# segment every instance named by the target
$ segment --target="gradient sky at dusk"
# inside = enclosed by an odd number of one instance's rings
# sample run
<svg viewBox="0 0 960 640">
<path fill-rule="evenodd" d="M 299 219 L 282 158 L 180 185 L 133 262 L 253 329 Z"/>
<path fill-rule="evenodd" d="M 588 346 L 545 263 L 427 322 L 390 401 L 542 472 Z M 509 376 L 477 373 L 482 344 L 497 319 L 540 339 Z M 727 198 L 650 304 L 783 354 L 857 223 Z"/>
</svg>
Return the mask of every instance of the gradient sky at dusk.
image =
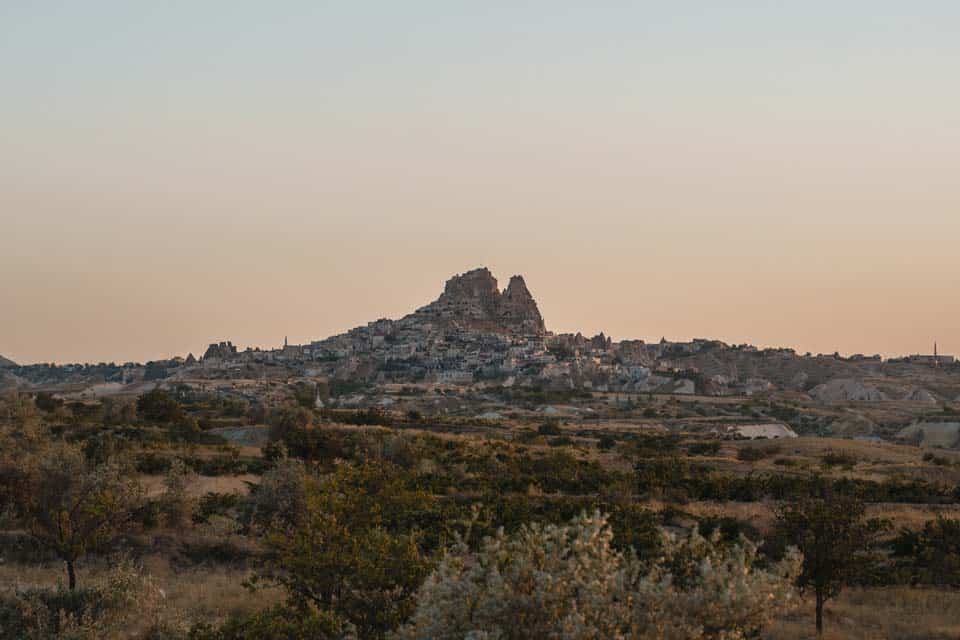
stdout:
<svg viewBox="0 0 960 640">
<path fill-rule="evenodd" d="M 379 317 L 397 317 L 437 297 L 447 276 L 484 264 L 505 284 L 512 273 L 524 274 L 550 329 L 655 340 L 703 337 L 826 352 L 893 354 L 960 350 L 960 4 L 955 1 L 656 2 L 242 1 L 160 2 L 52 1 L 0 2 L 0 354 L 21 362 L 141 360 L 199 352 L 214 339 L 261 347 L 322 338 Z"/>
</svg>

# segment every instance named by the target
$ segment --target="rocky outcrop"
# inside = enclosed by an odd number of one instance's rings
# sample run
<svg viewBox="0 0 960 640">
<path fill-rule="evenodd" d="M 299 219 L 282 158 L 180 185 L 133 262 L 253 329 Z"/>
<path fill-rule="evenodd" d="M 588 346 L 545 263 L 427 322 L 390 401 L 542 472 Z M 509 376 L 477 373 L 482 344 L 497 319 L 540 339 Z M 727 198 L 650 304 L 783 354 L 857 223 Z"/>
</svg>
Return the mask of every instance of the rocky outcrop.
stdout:
<svg viewBox="0 0 960 640">
<path fill-rule="evenodd" d="M 897 433 L 898 438 L 917 445 L 947 448 L 955 448 L 960 440 L 960 422 L 921 422 L 912 424 Z"/>
<path fill-rule="evenodd" d="M 866 437 L 874 435 L 877 429 L 876 423 L 865 416 L 859 413 L 848 411 L 837 420 L 831 423 L 828 428 L 831 435 L 842 437 Z"/>
<path fill-rule="evenodd" d="M 436 301 L 418 310 L 414 317 L 458 328 L 522 335 L 542 335 L 546 333 L 545 325 L 536 303 L 521 276 L 513 276 L 504 292 L 499 291 L 497 280 L 487 268 L 479 268 L 453 277 L 447 281 L 444 291 Z"/>
<path fill-rule="evenodd" d="M 810 391 L 810 395 L 816 400 L 823 402 L 866 401 L 880 401 L 889 399 L 882 391 L 853 379 L 836 379 L 824 384 L 819 385 Z"/>
<path fill-rule="evenodd" d="M 501 324 L 519 333 L 535 335 L 543 335 L 546 331 L 545 324 L 536 303 L 528 289 L 522 276 L 516 275 L 511 278 L 507 288 L 500 297 L 500 320 Z"/>
<path fill-rule="evenodd" d="M 13 361 L 2 356 L 0 356 L 0 369 L 15 368 L 19 366 Z"/>
<path fill-rule="evenodd" d="M 211 343 L 208 347 L 203 357 L 203 361 L 212 360 L 224 360 L 236 355 L 237 351 L 236 347 L 229 341 L 216 343 Z"/>
<path fill-rule="evenodd" d="M 938 400 L 933 394 L 926 390 L 921 388 L 918 388 L 907 394 L 904 398 L 905 401 L 916 402 L 921 402 L 931 404 L 937 404 Z"/>
</svg>

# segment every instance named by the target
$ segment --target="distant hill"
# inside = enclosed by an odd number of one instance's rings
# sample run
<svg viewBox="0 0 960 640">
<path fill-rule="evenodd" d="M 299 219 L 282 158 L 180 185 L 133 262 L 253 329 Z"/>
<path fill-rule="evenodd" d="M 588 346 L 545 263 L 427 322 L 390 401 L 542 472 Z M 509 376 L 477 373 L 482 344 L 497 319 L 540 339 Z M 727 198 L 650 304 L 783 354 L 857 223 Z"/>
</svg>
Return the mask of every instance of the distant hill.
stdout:
<svg viewBox="0 0 960 640">
<path fill-rule="evenodd" d="M 7 368 L 14 368 L 18 367 L 17 363 L 0 355 L 0 369 Z"/>
</svg>

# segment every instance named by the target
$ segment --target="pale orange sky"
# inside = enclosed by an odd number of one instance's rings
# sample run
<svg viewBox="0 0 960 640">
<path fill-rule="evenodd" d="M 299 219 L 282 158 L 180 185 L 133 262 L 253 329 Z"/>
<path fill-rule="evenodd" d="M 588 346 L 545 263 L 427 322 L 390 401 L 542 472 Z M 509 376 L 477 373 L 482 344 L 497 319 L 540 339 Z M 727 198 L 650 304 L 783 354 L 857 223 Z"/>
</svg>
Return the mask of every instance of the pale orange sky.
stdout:
<svg viewBox="0 0 960 640">
<path fill-rule="evenodd" d="M 154 8 L 148 19 L 122 3 L 96 2 L 59 10 L 0 9 L 0 77 L 6 78 L 0 114 L 0 354 L 21 362 L 145 360 L 202 351 L 208 342 L 229 339 L 244 348 L 319 339 L 380 317 L 398 317 L 435 298 L 449 275 L 486 264 L 505 285 L 511 274 L 524 274 L 550 329 L 653 340 L 704 337 L 821 352 L 898 354 L 930 351 L 935 338 L 944 352 L 960 352 L 960 253 L 960 88 L 952 79 L 960 61 L 955 35 L 960 16 L 954 5 L 936 2 L 908 14 L 891 3 L 855 4 L 875 14 L 834 13 L 827 2 L 782 11 L 756 6 L 704 15 L 642 5 L 593 12 L 563 3 L 533 3 L 522 10 L 495 7 L 482 16 L 458 16 L 444 3 L 413 3 L 406 12 L 386 16 L 344 7 L 327 16 L 309 2 L 276 16 L 250 6 L 217 20 L 185 22 L 177 9 Z"/>
</svg>

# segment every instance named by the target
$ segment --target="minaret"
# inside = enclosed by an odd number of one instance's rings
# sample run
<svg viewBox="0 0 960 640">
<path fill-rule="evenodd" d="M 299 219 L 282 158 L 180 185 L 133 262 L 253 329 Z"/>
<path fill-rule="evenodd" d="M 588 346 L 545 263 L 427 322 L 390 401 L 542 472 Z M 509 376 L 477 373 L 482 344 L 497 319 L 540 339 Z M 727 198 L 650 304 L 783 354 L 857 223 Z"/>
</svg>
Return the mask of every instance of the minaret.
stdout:
<svg viewBox="0 0 960 640">
<path fill-rule="evenodd" d="M 288 346 L 288 338 L 289 337 L 285 336 L 284 343 L 284 348 L 285 350 Z"/>
<path fill-rule="evenodd" d="M 937 348 L 938 346 L 936 341 L 935 340 L 934 347 L 934 367 L 937 368 L 939 367 L 939 361 Z"/>
</svg>

